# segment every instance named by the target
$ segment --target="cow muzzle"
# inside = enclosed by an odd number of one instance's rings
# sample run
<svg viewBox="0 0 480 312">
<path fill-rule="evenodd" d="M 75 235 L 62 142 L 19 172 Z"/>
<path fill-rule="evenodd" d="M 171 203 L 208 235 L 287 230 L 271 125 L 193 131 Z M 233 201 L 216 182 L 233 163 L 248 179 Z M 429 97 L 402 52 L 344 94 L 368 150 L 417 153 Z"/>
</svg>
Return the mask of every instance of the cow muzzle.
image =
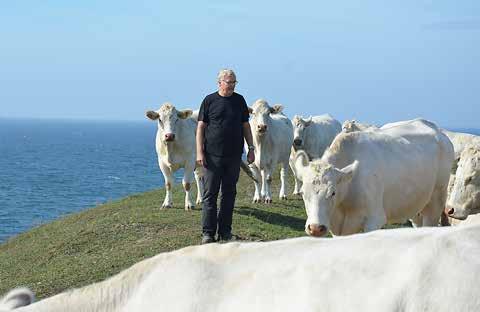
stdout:
<svg viewBox="0 0 480 312">
<path fill-rule="evenodd" d="M 171 142 L 175 140 L 175 134 L 171 133 L 167 133 L 166 135 L 165 133 L 165 141 L 167 142 Z"/>
<path fill-rule="evenodd" d="M 447 204 L 444 211 L 447 216 L 453 218 L 461 220 L 465 220 L 467 217 L 469 215 L 460 209 L 455 209 L 454 207 Z"/>
<path fill-rule="evenodd" d="M 318 237 L 322 237 L 326 235 L 327 233 L 327 228 L 325 225 L 313 224 L 309 224 L 306 228 L 306 233 L 311 236 Z"/>
<path fill-rule="evenodd" d="M 258 125 L 257 127 L 257 131 L 262 134 L 266 132 L 267 130 L 267 125 L 261 124 L 263 125 Z"/>
<path fill-rule="evenodd" d="M 294 139 L 293 143 L 295 147 L 300 147 L 302 144 L 303 143 L 301 139 Z"/>
</svg>

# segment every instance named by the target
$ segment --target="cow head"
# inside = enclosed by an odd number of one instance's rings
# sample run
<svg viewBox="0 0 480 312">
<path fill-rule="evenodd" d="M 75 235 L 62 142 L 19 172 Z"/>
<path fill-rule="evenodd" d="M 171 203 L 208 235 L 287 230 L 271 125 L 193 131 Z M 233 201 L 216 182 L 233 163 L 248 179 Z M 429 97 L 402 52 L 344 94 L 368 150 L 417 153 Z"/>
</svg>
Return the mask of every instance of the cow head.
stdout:
<svg viewBox="0 0 480 312">
<path fill-rule="evenodd" d="M 176 129 L 176 125 L 179 119 L 185 119 L 191 116 L 193 112 L 189 109 L 180 111 L 177 111 L 175 107 L 170 103 L 164 103 L 159 110 L 155 111 L 147 111 L 146 115 L 149 119 L 158 121 L 158 128 L 161 132 L 163 136 L 162 139 L 166 142 L 171 142 L 175 140 Z"/>
<path fill-rule="evenodd" d="M 304 143 L 305 137 L 305 129 L 310 126 L 310 125 L 312 121 L 312 117 L 311 116 L 307 119 L 303 119 L 301 116 L 295 115 L 292 121 L 292 123 L 294 131 L 294 137 L 293 146 L 295 150 L 301 148 Z"/>
<path fill-rule="evenodd" d="M 342 132 L 348 133 L 356 131 L 359 131 L 359 129 L 357 125 L 356 124 L 356 120 L 352 119 L 354 120 L 346 120 L 342 125 Z"/>
<path fill-rule="evenodd" d="M 294 164 L 299 178 L 302 182 L 302 194 L 307 215 L 307 220 L 305 226 L 305 230 L 308 235 L 319 237 L 326 235 L 330 229 L 330 220 L 338 204 L 342 201 L 346 194 L 353 176 L 357 169 L 358 165 L 358 160 L 342 169 L 338 169 L 321 159 L 319 159 L 309 162 L 307 154 L 303 151 L 298 151 L 295 156 Z"/>
<path fill-rule="evenodd" d="M 466 219 L 471 214 L 475 214 L 480 212 L 480 146 L 471 144 L 472 145 L 467 145 L 461 155 L 456 171 L 454 182 L 449 193 L 449 196 L 445 210 L 448 216 L 462 220 Z"/>
<path fill-rule="evenodd" d="M 258 99 L 249 109 L 251 116 L 251 127 L 253 132 L 260 137 L 266 134 L 268 130 L 271 125 L 271 118 L 270 114 L 278 114 L 282 112 L 283 106 L 279 104 L 270 107 L 266 101 L 262 99 Z"/>
</svg>

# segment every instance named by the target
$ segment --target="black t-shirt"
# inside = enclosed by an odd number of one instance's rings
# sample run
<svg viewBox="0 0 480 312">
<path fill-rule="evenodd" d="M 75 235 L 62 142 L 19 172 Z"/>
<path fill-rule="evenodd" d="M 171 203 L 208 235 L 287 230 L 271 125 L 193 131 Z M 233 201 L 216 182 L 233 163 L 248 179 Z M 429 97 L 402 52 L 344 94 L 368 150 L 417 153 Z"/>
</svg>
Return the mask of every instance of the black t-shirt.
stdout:
<svg viewBox="0 0 480 312">
<path fill-rule="evenodd" d="M 206 96 L 202 103 L 199 111 L 198 120 L 207 123 L 205 131 L 204 146 L 205 152 L 216 156 L 232 156 L 241 155 L 243 151 L 243 123 L 248 122 L 249 114 L 248 108 L 245 100 L 242 95 L 235 93 L 228 97 L 223 97 L 216 92 Z"/>
</svg>

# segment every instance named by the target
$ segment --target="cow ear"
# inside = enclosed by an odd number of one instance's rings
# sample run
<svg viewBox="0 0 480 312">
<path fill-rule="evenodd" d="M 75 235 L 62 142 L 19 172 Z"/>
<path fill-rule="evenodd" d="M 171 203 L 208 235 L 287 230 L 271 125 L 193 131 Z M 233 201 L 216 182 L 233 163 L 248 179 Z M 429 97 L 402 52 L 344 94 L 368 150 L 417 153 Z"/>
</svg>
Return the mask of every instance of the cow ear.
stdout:
<svg viewBox="0 0 480 312">
<path fill-rule="evenodd" d="M 309 118 L 305 120 L 305 126 L 309 126 L 311 124 L 312 120 L 312 116 L 309 117 Z"/>
<path fill-rule="evenodd" d="M 304 173 L 308 166 L 309 162 L 309 158 L 306 152 L 302 150 L 300 150 L 295 153 L 294 160 L 294 165 L 297 177 L 297 178 L 303 182 L 303 177 Z"/>
<path fill-rule="evenodd" d="M 275 114 L 281 113 L 283 109 L 283 105 L 279 104 L 274 105 L 270 110 L 270 113 Z"/>
<path fill-rule="evenodd" d="M 337 184 L 349 183 L 352 180 L 353 176 L 357 170 L 359 163 L 356 159 L 353 163 L 339 170 L 340 174 L 337 180 Z"/>
<path fill-rule="evenodd" d="M 147 117 L 152 120 L 157 120 L 159 118 L 159 114 L 157 112 L 153 111 L 147 111 L 146 114 Z"/>
<path fill-rule="evenodd" d="M 190 117 L 191 115 L 192 117 L 193 111 L 190 109 L 184 109 L 186 110 L 179 111 L 177 112 L 177 116 L 182 119 L 185 119 Z"/>
<path fill-rule="evenodd" d="M 249 114 L 253 114 L 253 108 L 252 107 L 248 107 Z"/>
<path fill-rule="evenodd" d="M 26 288 L 20 288 L 10 291 L 0 302 L 0 306 L 7 307 L 7 310 L 12 310 L 21 307 L 26 306 L 34 302 L 35 298 L 33 292 Z"/>
</svg>

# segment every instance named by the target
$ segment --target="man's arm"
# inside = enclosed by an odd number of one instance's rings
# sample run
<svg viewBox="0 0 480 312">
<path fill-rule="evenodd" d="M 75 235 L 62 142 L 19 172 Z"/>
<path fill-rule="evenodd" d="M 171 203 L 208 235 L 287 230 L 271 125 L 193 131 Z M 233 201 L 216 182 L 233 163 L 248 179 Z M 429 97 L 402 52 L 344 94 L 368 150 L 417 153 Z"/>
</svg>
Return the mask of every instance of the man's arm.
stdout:
<svg viewBox="0 0 480 312">
<path fill-rule="evenodd" d="M 248 147 L 247 158 L 248 163 L 251 163 L 255 161 L 254 149 L 253 148 L 253 141 L 251 129 L 249 122 L 243 122 L 242 127 L 243 125 L 243 130 L 244 138 L 246 142 Z"/>
<path fill-rule="evenodd" d="M 196 133 L 196 160 L 198 165 L 202 166 L 206 166 L 205 154 L 203 149 L 204 145 L 204 139 L 205 129 L 207 125 L 208 124 L 203 121 L 198 121 L 198 123 Z"/>
</svg>

